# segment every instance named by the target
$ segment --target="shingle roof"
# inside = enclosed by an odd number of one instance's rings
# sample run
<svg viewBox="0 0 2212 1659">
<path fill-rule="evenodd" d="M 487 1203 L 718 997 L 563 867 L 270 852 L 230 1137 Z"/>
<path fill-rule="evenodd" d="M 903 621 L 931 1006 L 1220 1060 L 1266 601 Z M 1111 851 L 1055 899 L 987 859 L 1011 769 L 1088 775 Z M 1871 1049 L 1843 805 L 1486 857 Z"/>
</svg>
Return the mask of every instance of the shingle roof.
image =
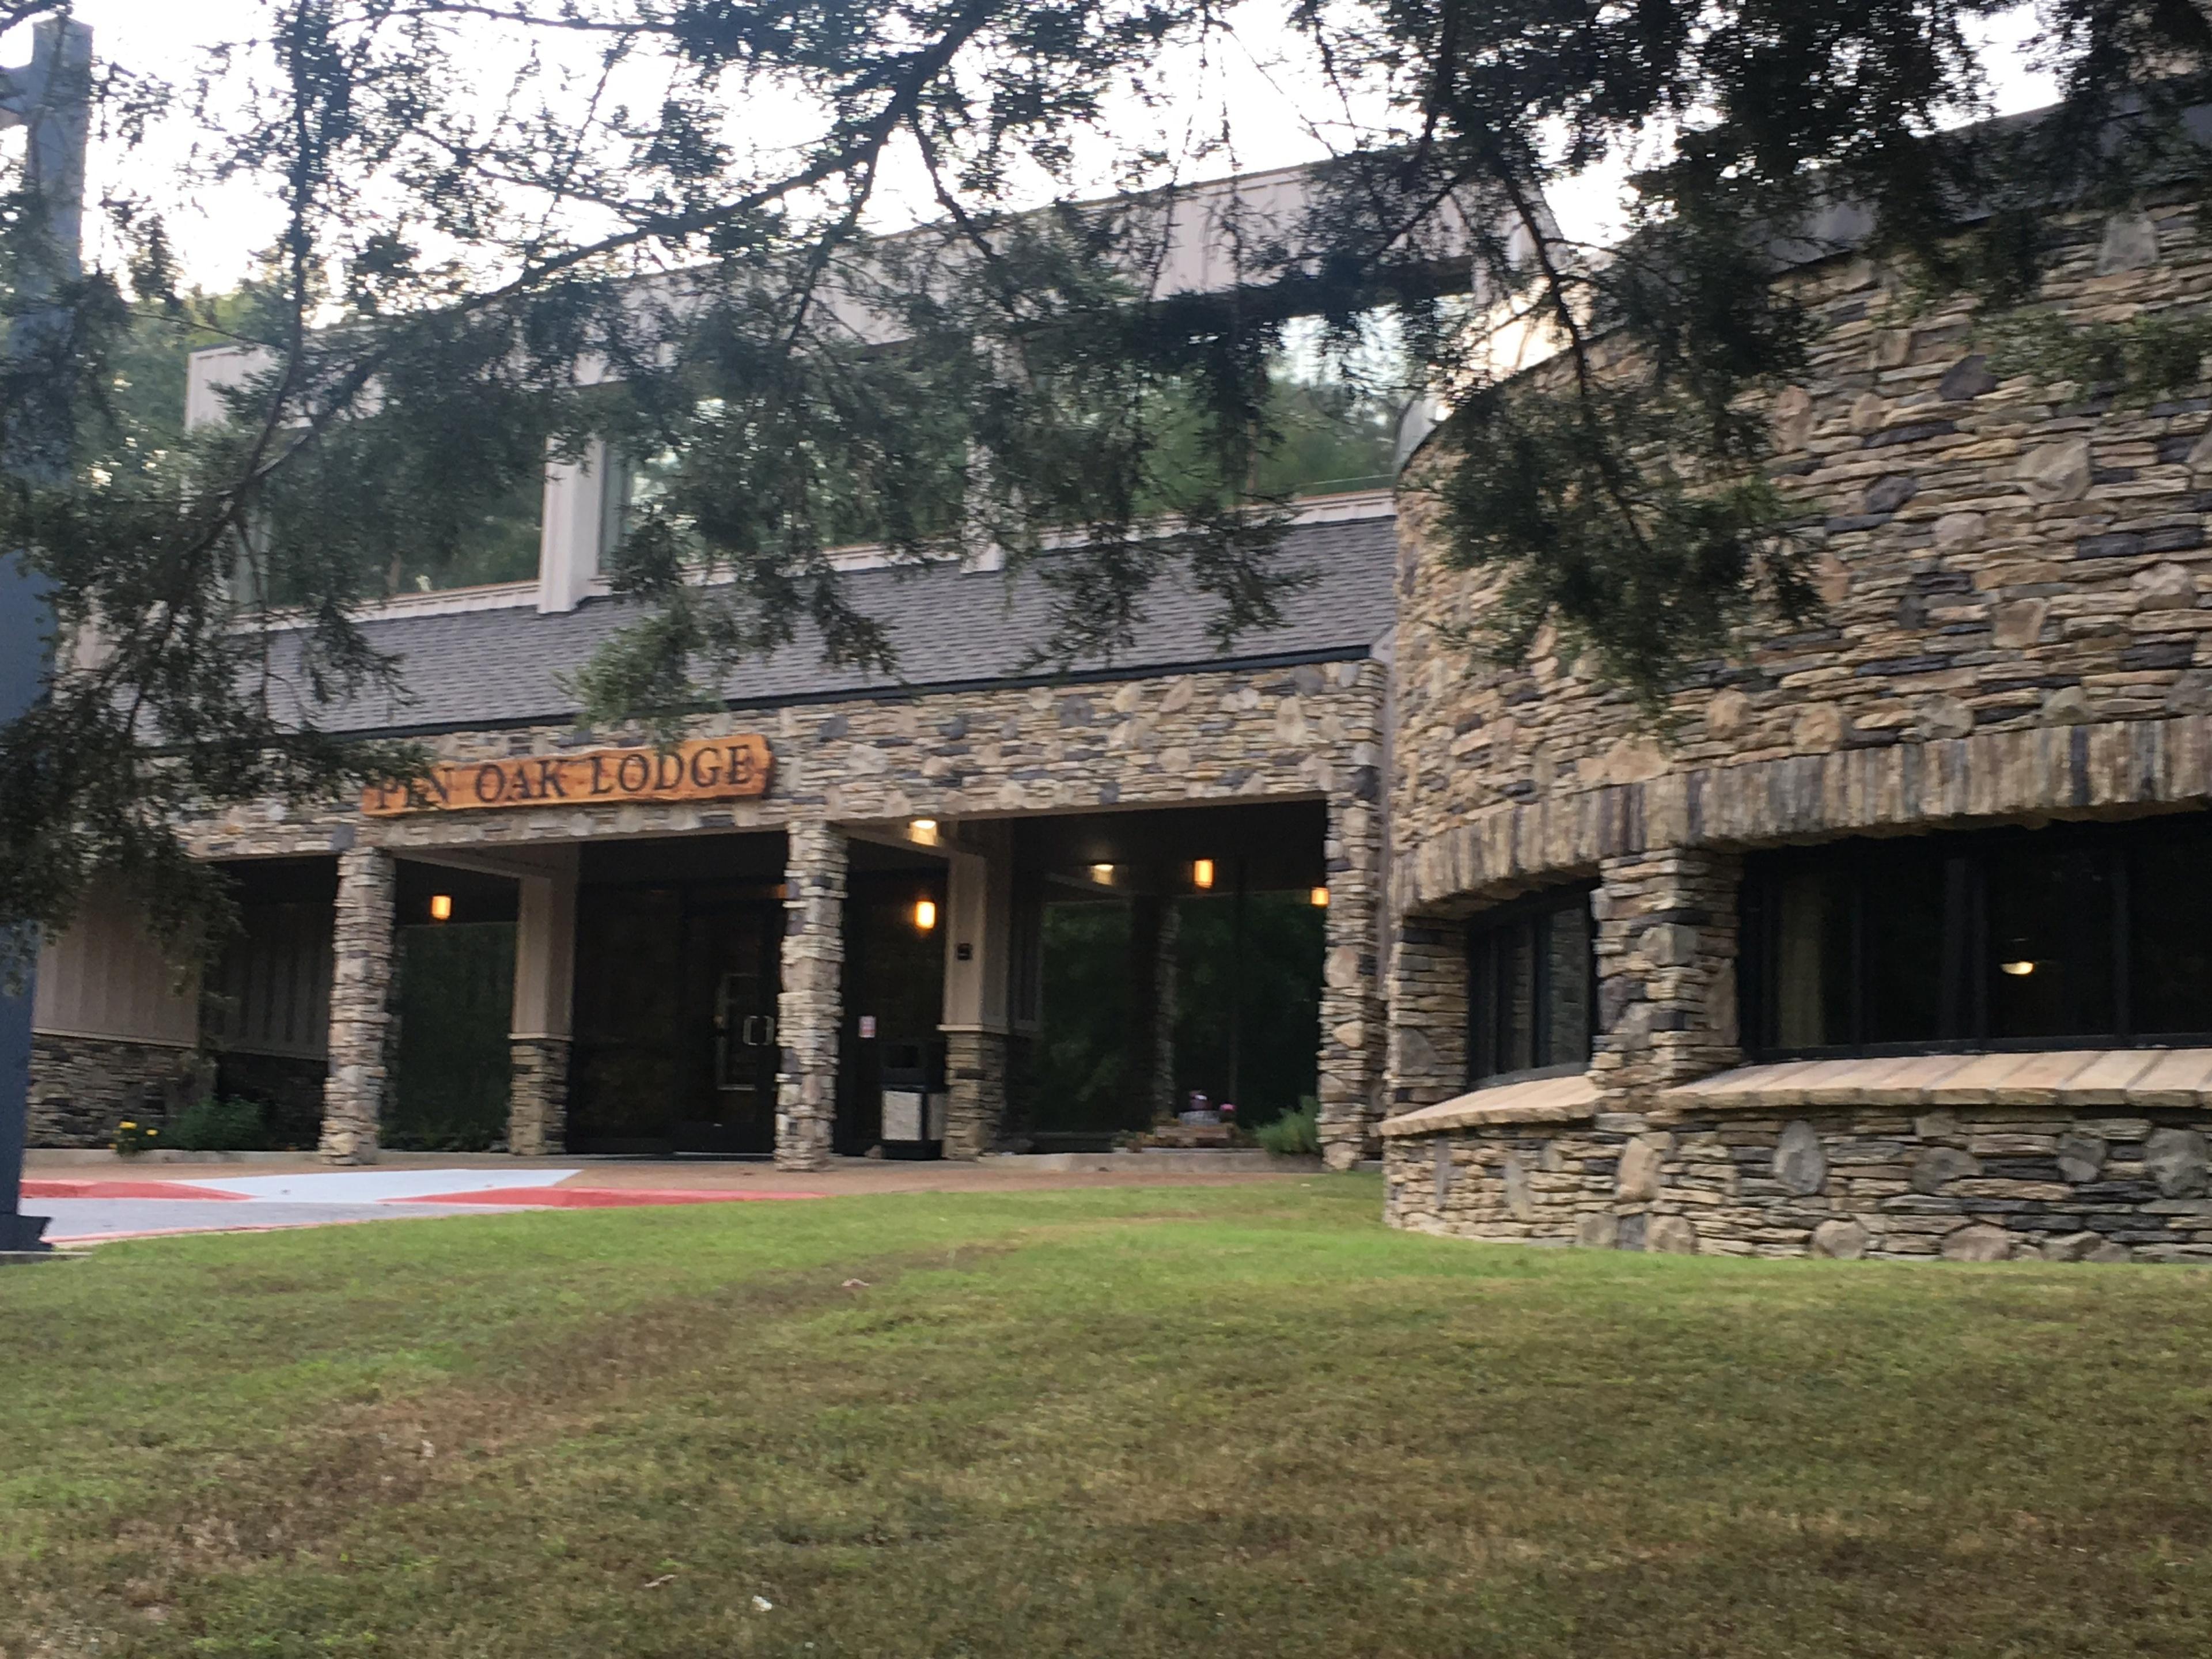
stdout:
<svg viewBox="0 0 2212 1659">
<path fill-rule="evenodd" d="M 803 630 L 798 643 L 738 668 L 721 689 L 732 704 L 750 706 L 1052 677 L 1030 660 L 1049 635 L 1047 593 L 1033 575 L 1012 581 L 999 572 L 963 572 L 951 566 L 852 571 L 845 578 L 851 603 L 889 624 L 901 668 L 896 678 L 823 665 L 816 641 Z M 410 702 L 376 697 L 322 714 L 325 728 L 362 733 L 490 728 L 573 718 L 576 700 L 558 684 L 623 625 L 644 614 L 639 606 L 600 598 L 567 613 L 542 614 L 527 607 L 391 617 L 364 624 L 372 645 L 399 656 Z M 1178 582 L 1163 582 L 1148 599 L 1137 643 L 1109 663 L 1076 663 L 1069 673 L 1126 678 L 1146 672 L 1288 658 L 1321 659 L 1362 655 L 1393 626 L 1396 522 L 1381 516 L 1293 526 L 1279 554 L 1281 569 L 1312 569 L 1317 580 L 1285 599 L 1280 628 L 1240 636 L 1224 654 L 1206 636 L 1213 604 Z"/>
</svg>

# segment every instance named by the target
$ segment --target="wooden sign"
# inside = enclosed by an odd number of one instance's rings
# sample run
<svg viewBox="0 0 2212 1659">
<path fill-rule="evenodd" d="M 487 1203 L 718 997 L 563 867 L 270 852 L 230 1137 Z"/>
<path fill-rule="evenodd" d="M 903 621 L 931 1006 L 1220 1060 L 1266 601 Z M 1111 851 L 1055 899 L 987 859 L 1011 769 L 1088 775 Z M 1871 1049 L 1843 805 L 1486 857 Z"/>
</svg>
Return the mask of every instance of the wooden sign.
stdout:
<svg viewBox="0 0 2212 1659">
<path fill-rule="evenodd" d="M 665 751 L 649 748 L 615 749 L 437 764 L 426 779 L 408 787 L 370 785 L 363 792 L 362 810 L 368 816 L 390 817 L 412 812 L 553 805 L 732 799 L 762 797 L 769 787 L 773 760 L 766 739 L 757 733 L 685 742 Z"/>
</svg>

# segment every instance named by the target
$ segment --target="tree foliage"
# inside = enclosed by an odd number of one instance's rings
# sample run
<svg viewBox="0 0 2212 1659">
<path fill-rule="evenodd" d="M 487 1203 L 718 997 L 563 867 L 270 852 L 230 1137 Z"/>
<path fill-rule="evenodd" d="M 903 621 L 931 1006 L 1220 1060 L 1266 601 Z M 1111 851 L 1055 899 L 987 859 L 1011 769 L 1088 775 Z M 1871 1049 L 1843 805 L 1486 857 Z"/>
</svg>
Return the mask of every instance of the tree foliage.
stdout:
<svg viewBox="0 0 2212 1659">
<path fill-rule="evenodd" d="M 43 250 L 40 204 L 18 175 L 0 199 L 0 301 L 16 322 L 0 387 L 0 453 L 59 441 L 61 465 L 16 467 L 0 495 L 0 536 L 49 580 L 62 649 L 42 707 L 0 733 L 0 916 L 57 926 L 100 870 L 160 895 L 164 926 L 187 933 L 216 897 L 179 854 L 173 826 L 188 811 L 269 796 L 305 799 L 410 769 L 420 757 L 337 736 L 347 703 L 405 701 L 404 666 L 375 650 L 360 613 L 394 589 L 506 574 L 546 460 L 616 467 L 636 480 L 605 567 L 638 618 L 581 678 L 591 717 L 674 720 L 744 657 L 795 641 L 834 662 L 899 671 L 884 621 L 850 604 L 828 550 L 862 536 L 912 562 L 996 545 L 1053 597 L 1052 660 L 1109 656 L 1133 638 L 1151 590 L 1172 572 L 1211 599 L 1220 638 L 1265 627 L 1297 572 L 1277 558 L 1291 457 L 1329 400 L 1285 388 L 1285 339 L 1304 318 L 1348 366 L 1382 319 L 1412 387 L 1449 408 L 1423 477 L 1441 494 L 1454 561 L 1502 582 L 1480 647 L 1510 655 L 1547 628 L 1655 709 L 1689 663 L 1729 650 L 1755 617 L 1814 606 L 1756 401 L 1802 368 L 1805 328 L 1777 273 L 1848 239 L 2033 319 L 2041 231 L 2051 204 L 2203 176 L 2183 112 L 2204 100 L 2212 33 L 2192 0 L 2045 0 L 2041 40 L 2066 100 L 2039 121 L 1964 126 L 1984 96 L 1976 33 L 1995 0 L 1294 0 L 1282 38 L 1343 94 L 1338 155 L 1303 216 L 1219 213 L 1232 278 L 1200 293 L 1165 282 L 1181 158 L 1116 139 L 1115 119 L 1167 94 L 1164 67 L 1266 21 L 1251 6 L 1138 0 L 264 0 L 258 28 L 168 82 L 108 70 L 93 90 L 112 140 L 167 134 L 103 206 L 117 259 L 52 294 L 22 279 Z M 163 195 L 244 181 L 282 206 L 283 226 L 245 292 L 219 305 L 183 290 L 161 211 Z M 183 346 L 213 337 L 242 348 L 224 419 L 183 432 L 150 395 Z M 2144 380 L 2193 374 L 2204 319 L 2176 309 L 2106 340 L 2100 373 Z M 1602 251 L 1577 245 L 1545 204 L 1575 178 L 1629 168 L 1629 235 Z M 1073 202 L 1085 145 L 1106 145 L 1133 193 L 1105 204 Z M 1334 404 L 1335 432 L 1382 447 L 1373 388 Z M 891 179 L 927 207 L 921 229 L 881 233 Z"/>
</svg>

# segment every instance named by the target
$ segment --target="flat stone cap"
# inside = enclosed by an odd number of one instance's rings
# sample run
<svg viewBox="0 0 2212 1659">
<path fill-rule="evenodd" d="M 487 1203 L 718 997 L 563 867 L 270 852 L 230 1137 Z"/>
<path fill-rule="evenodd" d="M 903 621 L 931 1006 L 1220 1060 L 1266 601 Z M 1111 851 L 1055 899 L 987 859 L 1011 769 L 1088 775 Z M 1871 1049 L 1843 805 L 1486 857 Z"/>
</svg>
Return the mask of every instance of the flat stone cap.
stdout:
<svg viewBox="0 0 2212 1659">
<path fill-rule="evenodd" d="M 1785 1107 L 1921 1107 L 2001 1106 L 2085 1108 L 2120 1106 L 2184 1108 L 2212 1105 L 2212 1048 L 2163 1049 L 2145 1048 L 1967 1054 L 1785 1062 L 1741 1067 L 1662 1091 L 1657 1103 L 1674 1111 L 1755 1110 Z"/>
<path fill-rule="evenodd" d="M 1495 1124 L 1577 1122 L 1593 1118 L 1601 1092 L 1586 1073 L 1536 1079 L 1480 1090 L 1383 1120 L 1378 1132 L 1385 1138 L 1407 1137 Z"/>
</svg>

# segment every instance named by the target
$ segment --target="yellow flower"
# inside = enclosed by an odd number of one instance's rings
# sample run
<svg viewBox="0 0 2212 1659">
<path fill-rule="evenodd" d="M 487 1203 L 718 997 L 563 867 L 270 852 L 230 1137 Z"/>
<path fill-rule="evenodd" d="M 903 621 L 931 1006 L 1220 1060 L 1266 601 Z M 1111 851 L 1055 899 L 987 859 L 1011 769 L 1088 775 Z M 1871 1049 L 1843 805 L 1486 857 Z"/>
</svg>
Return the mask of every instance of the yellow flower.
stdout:
<svg viewBox="0 0 2212 1659">
<path fill-rule="evenodd" d="M 149 1138 L 158 1136 L 159 1132 L 157 1128 L 149 1128 L 145 1132 Z"/>
<path fill-rule="evenodd" d="M 120 1129 L 132 1129 L 137 1127 L 135 1121 L 125 1121 L 118 1125 Z"/>
</svg>

